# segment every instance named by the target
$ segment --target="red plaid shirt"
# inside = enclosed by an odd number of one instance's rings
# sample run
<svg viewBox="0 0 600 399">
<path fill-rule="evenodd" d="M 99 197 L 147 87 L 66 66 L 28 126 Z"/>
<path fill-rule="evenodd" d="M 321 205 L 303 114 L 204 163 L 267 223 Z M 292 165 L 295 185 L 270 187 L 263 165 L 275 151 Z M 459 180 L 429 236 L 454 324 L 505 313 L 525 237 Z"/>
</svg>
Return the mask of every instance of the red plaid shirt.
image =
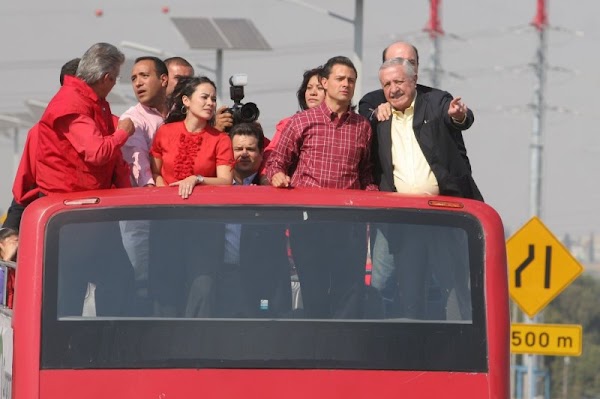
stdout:
<svg viewBox="0 0 600 399">
<path fill-rule="evenodd" d="M 370 157 L 372 134 L 368 120 L 352 111 L 346 112 L 340 118 L 323 102 L 320 106 L 295 114 L 282 132 L 280 139 L 269 158 L 266 167 L 269 180 L 278 172 L 285 173 L 292 166 L 297 165 L 291 180 L 292 187 L 311 187 L 377 190 L 377 186 L 373 184 L 372 167 Z"/>
</svg>

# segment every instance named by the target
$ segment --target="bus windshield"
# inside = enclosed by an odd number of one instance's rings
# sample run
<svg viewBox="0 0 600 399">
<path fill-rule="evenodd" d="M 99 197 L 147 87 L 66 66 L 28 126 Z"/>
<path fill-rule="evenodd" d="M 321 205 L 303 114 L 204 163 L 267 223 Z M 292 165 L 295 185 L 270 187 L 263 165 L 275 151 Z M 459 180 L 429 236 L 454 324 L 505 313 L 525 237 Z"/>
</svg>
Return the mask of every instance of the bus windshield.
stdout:
<svg viewBox="0 0 600 399">
<path fill-rule="evenodd" d="M 42 369 L 90 368 L 336 368 L 357 369 L 487 371 L 487 358 L 483 293 L 484 246 L 482 229 L 478 220 L 468 214 L 438 210 L 233 205 L 229 206 L 148 206 L 101 209 L 80 209 L 56 214 L 49 221 L 45 239 L 42 328 Z"/>
</svg>

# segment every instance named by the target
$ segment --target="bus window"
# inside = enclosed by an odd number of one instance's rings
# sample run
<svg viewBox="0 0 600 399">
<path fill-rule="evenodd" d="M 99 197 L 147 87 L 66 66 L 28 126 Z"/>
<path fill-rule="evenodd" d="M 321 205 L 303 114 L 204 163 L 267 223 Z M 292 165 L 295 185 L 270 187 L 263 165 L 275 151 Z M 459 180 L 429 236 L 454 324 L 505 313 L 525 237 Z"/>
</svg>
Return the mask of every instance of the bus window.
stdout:
<svg viewBox="0 0 600 399">
<path fill-rule="evenodd" d="M 471 297 L 469 275 L 469 252 L 467 232 L 463 229 L 450 226 L 384 223 L 373 225 L 372 268 L 372 277 L 371 284 L 381 293 L 387 316 L 403 317 L 417 319 L 457 320 L 471 321 Z"/>
<path fill-rule="evenodd" d="M 487 371 L 485 320 L 483 293 L 483 246 L 481 226 L 475 217 L 455 212 L 380 209 L 240 206 L 220 207 L 159 207 L 61 212 L 50 220 L 46 237 L 42 348 L 43 368 L 199 367 L 226 368 L 354 368 L 407 370 L 444 370 Z M 372 285 L 365 285 L 365 266 L 369 260 L 373 267 Z"/>
</svg>

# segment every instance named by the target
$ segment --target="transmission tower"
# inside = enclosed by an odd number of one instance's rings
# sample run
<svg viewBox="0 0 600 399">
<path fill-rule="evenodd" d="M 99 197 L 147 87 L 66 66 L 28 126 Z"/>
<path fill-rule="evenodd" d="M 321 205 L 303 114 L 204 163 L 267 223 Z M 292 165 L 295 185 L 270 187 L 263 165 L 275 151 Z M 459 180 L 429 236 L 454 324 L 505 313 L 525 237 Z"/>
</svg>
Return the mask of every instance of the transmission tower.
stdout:
<svg viewBox="0 0 600 399">
<path fill-rule="evenodd" d="M 430 18 L 423 30 L 428 33 L 432 43 L 431 66 L 431 72 L 430 70 L 432 87 L 440 87 L 442 70 L 441 65 L 441 53 L 440 38 L 445 34 L 441 26 L 440 15 L 439 11 L 442 0 L 430 0 Z"/>
<path fill-rule="evenodd" d="M 533 216 L 541 216 L 542 206 L 541 196 L 542 182 L 542 160 L 543 144 L 542 140 L 543 126 L 543 121 L 545 112 L 545 86 L 546 74 L 547 30 L 548 24 L 547 19 L 546 0 L 537 0 L 537 9 L 536 14 L 531 24 L 537 31 L 539 40 L 538 47 L 536 51 L 535 70 L 535 80 L 533 106 L 534 116 L 530 148 L 531 152 L 530 185 L 530 214 Z"/>
<path fill-rule="evenodd" d="M 534 67 L 535 77 L 533 108 L 534 114 L 530 148 L 531 155 L 530 176 L 530 215 L 541 217 L 542 162 L 543 148 L 542 136 L 543 130 L 543 123 L 545 111 L 545 96 L 546 64 L 547 41 L 546 32 L 548 25 L 547 19 L 546 0 L 537 0 L 537 10 L 531 25 L 536 29 L 539 39 Z M 534 399 L 537 394 L 537 383 L 535 369 L 540 367 L 540 360 L 534 355 L 528 355 L 528 366 L 527 368 L 529 391 L 527 398 Z M 543 315 L 539 314 L 530 319 L 525 320 L 530 323 L 535 323 L 543 321 Z"/>
</svg>

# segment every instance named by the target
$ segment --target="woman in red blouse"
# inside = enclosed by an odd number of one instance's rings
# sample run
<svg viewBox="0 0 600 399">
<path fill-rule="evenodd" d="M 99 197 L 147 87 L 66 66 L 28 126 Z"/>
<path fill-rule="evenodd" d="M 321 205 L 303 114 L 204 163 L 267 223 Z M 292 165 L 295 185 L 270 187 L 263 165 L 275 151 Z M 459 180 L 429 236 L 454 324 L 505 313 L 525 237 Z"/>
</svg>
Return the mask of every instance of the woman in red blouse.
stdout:
<svg viewBox="0 0 600 399">
<path fill-rule="evenodd" d="M 164 124 L 155 134 L 151 150 L 153 176 L 157 186 L 179 186 L 179 195 L 186 200 L 190 195 L 197 184 L 213 185 L 231 185 L 232 181 L 233 152 L 231 142 L 227 134 L 219 131 L 210 126 L 209 122 L 215 114 L 216 102 L 216 88 L 214 83 L 206 77 L 179 78 L 171 100 L 171 111 Z"/>
<path fill-rule="evenodd" d="M 233 154 L 231 141 L 227 134 L 219 131 L 210 126 L 209 122 L 216 112 L 216 89 L 214 83 L 206 77 L 179 78 L 169 104 L 170 113 L 163 126 L 158 129 L 154 137 L 151 150 L 152 173 L 157 186 L 179 186 L 179 195 L 184 199 L 188 198 L 196 185 L 232 185 Z M 224 227 L 216 232 L 214 225 L 191 220 L 164 221 L 153 220 L 150 227 L 149 293 L 154 303 L 154 315 L 161 316 L 212 317 L 214 308 L 217 274 L 223 261 L 223 247 Z"/>
</svg>

